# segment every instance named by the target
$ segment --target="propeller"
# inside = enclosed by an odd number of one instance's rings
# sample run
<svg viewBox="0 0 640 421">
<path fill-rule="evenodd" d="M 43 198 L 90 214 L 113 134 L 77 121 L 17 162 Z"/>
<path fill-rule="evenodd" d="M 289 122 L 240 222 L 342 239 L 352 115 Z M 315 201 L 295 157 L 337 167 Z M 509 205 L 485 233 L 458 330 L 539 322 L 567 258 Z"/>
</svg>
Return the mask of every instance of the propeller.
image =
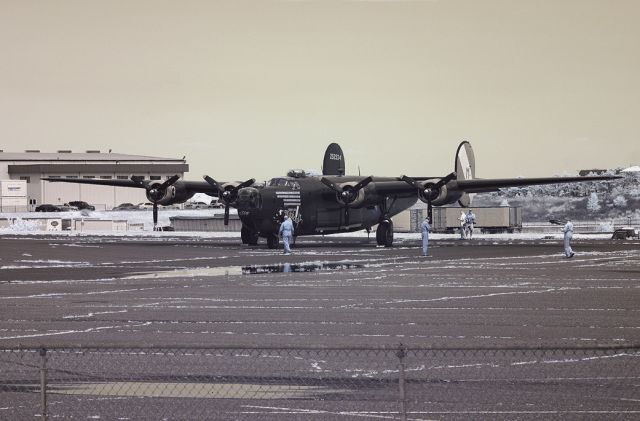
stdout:
<svg viewBox="0 0 640 421">
<path fill-rule="evenodd" d="M 179 180 L 179 175 L 174 175 L 159 185 L 153 184 L 149 181 L 145 181 L 143 176 L 132 176 L 131 179 L 137 185 L 146 189 L 147 196 L 153 205 L 153 229 L 155 232 L 158 218 L 158 203 L 164 196 L 167 188 Z"/>
<path fill-rule="evenodd" d="M 320 181 L 328 187 L 335 191 L 339 195 L 341 200 L 347 205 L 353 202 L 357 197 L 358 193 L 361 189 L 365 187 L 373 180 L 372 176 L 368 176 L 354 185 L 353 186 L 346 184 L 348 185 L 341 186 L 333 182 L 325 177 L 322 177 Z"/>
<path fill-rule="evenodd" d="M 456 172 L 453 172 L 442 178 L 434 184 L 425 185 L 423 183 L 405 175 L 401 175 L 400 179 L 410 185 L 416 188 L 420 191 L 421 196 L 425 198 L 428 206 L 428 211 L 429 219 L 432 220 L 432 206 L 431 202 L 438 197 L 441 187 L 457 177 Z"/>
<path fill-rule="evenodd" d="M 335 183 L 323 176 L 320 181 L 335 192 L 337 193 L 341 201 L 346 205 L 345 214 L 345 225 L 349 226 L 349 204 L 353 202 L 357 199 L 359 191 L 372 182 L 373 176 L 369 176 L 352 186 L 348 184 L 342 186 Z"/>
<path fill-rule="evenodd" d="M 222 185 L 207 175 L 204 176 L 205 181 L 218 190 L 218 194 L 225 204 L 224 225 L 228 225 L 229 217 L 229 210 L 230 204 L 234 202 L 237 198 L 238 192 L 242 188 L 250 186 L 255 183 L 255 179 L 252 178 L 241 183 L 237 186 L 231 188 L 227 188 L 223 189 Z"/>
</svg>

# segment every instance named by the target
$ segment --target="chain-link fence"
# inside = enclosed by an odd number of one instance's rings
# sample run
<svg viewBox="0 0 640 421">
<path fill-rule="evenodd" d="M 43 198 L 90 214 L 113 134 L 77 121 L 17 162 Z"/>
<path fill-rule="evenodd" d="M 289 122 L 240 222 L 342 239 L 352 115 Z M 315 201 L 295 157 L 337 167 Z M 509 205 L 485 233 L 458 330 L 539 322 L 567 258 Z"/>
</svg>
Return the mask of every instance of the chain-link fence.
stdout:
<svg viewBox="0 0 640 421">
<path fill-rule="evenodd" d="M 110 347 L 88 348 L 0 348 L 0 419 L 204 420 L 385 419 L 411 420 L 426 419 L 640 419 L 640 347 L 477 349 L 398 348 L 325 349 L 321 348 L 208 348 Z"/>
</svg>

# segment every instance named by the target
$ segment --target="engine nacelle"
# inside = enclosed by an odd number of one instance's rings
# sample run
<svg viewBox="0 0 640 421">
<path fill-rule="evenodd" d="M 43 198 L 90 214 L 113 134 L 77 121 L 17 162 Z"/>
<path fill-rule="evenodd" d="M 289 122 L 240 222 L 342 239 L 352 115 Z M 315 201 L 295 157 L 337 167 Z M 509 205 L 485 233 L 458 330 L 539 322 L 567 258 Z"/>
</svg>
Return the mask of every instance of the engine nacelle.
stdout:
<svg viewBox="0 0 640 421">
<path fill-rule="evenodd" d="M 164 189 L 159 189 L 162 183 L 158 182 L 151 184 L 150 188 L 146 190 L 146 196 L 149 201 L 153 203 L 157 203 L 164 206 L 179 203 L 183 203 L 192 197 L 194 193 L 189 191 L 184 188 L 181 182 L 178 182 L 173 185 L 169 186 Z"/>
<path fill-rule="evenodd" d="M 458 189 L 455 180 L 435 189 L 435 185 L 440 179 L 432 179 L 422 182 L 422 189 L 420 190 L 419 199 L 425 203 L 429 203 L 430 200 L 433 206 L 440 206 L 453 203 L 461 198 L 464 192 Z"/>
<path fill-rule="evenodd" d="M 354 208 L 361 206 L 365 199 L 365 194 L 364 187 L 356 191 L 353 187 L 358 183 L 352 182 L 354 183 L 343 183 L 339 185 L 342 190 L 342 193 L 337 193 L 336 195 L 338 202 L 349 207 Z"/>
<path fill-rule="evenodd" d="M 220 185 L 218 196 L 220 201 L 226 204 L 229 203 L 233 203 L 237 198 L 237 193 L 232 196 L 231 191 L 233 190 L 241 184 L 243 184 L 239 182 L 228 182 Z"/>
</svg>

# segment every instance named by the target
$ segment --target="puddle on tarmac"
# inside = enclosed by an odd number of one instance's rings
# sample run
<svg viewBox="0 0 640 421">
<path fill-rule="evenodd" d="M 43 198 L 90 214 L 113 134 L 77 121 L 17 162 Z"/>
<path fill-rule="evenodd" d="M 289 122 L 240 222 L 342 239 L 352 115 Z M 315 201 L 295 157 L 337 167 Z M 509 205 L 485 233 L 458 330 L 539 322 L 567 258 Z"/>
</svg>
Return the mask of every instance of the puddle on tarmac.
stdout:
<svg viewBox="0 0 640 421">
<path fill-rule="evenodd" d="M 141 273 L 125 277 L 124 279 L 152 279 L 182 277 L 217 276 L 262 274 L 273 273 L 312 272 L 334 270 L 343 270 L 363 268 L 365 265 L 360 263 L 330 262 L 324 263 L 308 263 L 292 264 L 288 263 L 267 265 L 256 265 L 236 266 L 218 267 L 210 268 L 206 267 L 182 269 L 169 271 L 163 271 L 148 273 Z"/>
<path fill-rule="evenodd" d="M 271 273 L 294 272 L 312 272 L 330 270 L 345 270 L 350 269 L 363 268 L 364 264 L 350 263 L 341 263 L 313 263 L 291 264 L 288 263 L 272 265 L 250 266 L 242 266 L 242 274 L 256 274 Z"/>
</svg>

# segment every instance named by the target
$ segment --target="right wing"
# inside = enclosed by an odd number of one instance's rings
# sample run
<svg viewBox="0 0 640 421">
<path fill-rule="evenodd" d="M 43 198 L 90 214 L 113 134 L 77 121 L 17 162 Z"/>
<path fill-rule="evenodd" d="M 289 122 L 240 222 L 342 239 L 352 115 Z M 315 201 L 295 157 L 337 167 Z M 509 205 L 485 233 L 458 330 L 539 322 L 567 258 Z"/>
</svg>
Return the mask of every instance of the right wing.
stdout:
<svg viewBox="0 0 640 421">
<path fill-rule="evenodd" d="M 43 177 L 42 180 L 53 182 L 58 182 L 97 185 L 121 187 L 142 188 L 149 190 L 150 188 L 162 186 L 167 180 L 143 180 L 132 177 L 133 178 L 125 180 L 115 179 L 99 179 L 61 178 Z M 171 184 L 178 192 L 187 194 L 204 193 L 213 196 L 219 196 L 219 189 L 212 185 L 206 182 L 179 180 Z"/>
</svg>

